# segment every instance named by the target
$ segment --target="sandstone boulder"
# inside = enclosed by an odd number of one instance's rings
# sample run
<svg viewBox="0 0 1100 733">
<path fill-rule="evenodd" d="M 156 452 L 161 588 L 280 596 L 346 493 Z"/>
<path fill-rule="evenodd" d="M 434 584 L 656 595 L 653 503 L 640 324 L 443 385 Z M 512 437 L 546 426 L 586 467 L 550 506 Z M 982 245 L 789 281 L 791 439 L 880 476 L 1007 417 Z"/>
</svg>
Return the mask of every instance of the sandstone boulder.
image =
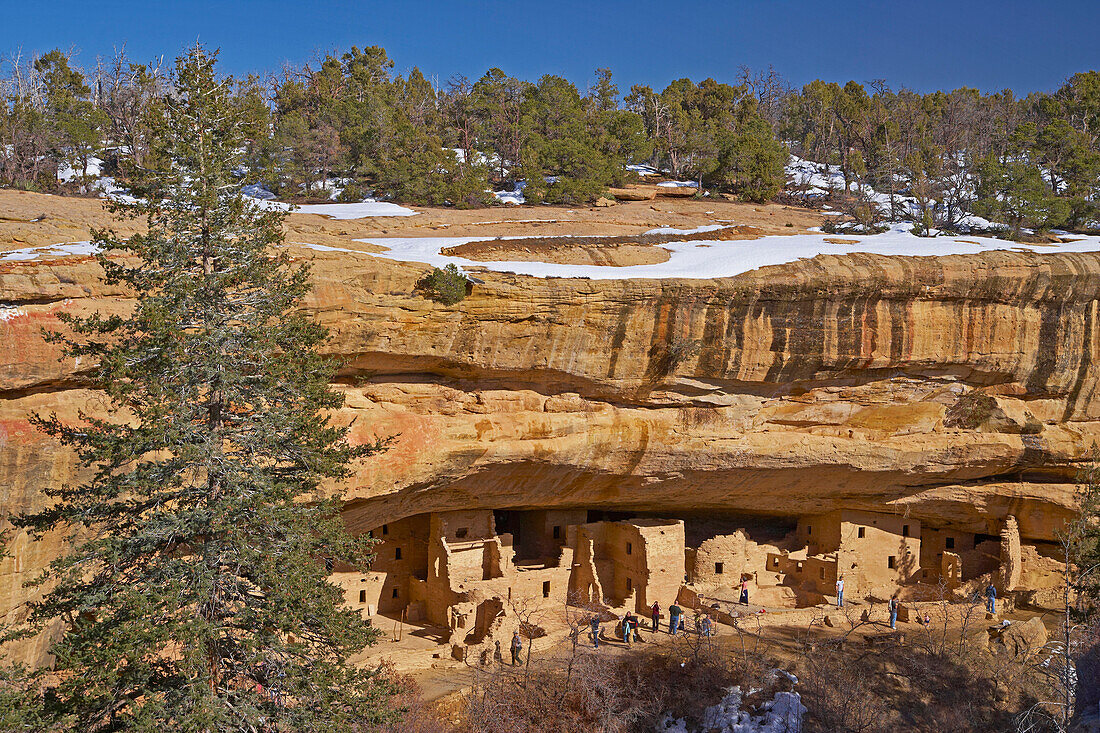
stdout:
<svg viewBox="0 0 1100 733">
<path fill-rule="evenodd" d="M 1047 643 L 1048 635 L 1046 628 L 1040 617 L 1036 616 L 1024 622 L 1013 623 L 1000 632 L 997 640 L 1005 652 L 1014 657 L 1026 654 L 1034 654 Z"/>
</svg>

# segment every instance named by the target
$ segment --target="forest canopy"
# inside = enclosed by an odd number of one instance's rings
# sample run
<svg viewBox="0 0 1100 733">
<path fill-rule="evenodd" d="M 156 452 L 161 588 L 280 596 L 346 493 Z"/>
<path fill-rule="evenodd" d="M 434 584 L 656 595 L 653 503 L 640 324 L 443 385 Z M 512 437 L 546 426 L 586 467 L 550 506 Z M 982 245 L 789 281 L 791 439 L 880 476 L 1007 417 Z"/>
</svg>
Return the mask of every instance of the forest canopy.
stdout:
<svg viewBox="0 0 1100 733">
<path fill-rule="evenodd" d="M 479 207 L 496 203 L 493 191 L 522 191 L 526 203 L 585 204 L 637 179 L 634 169 L 641 165 L 696 183 L 702 192 L 730 194 L 755 202 L 804 194 L 786 178 L 784 168 L 791 154 L 840 174 L 830 198 L 868 230 L 887 220 L 913 220 L 917 233 L 956 229 L 979 215 L 1017 235 L 1023 230 L 1095 228 L 1100 194 L 1100 71 L 1079 72 L 1054 91 L 1018 97 L 1010 89 L 988 94 L 968 88 L 922 94 L 878 80 L 867 83 L 814 81 L 796 90 L 774 71 L 760 72 L 743 68 L 729 81 L 678 79 L 660 91 L 639 84 L 620 91 L 610 69 L 598 69 L 585 89 L 558 75 L 523 81 L 493 67 L 476 80 L 455 76 L 441 83 L 415 69 L 399 74 L 384 48 L 375 46 L 330 54 L 304 65 L 232 81 L 234 103 L 245 116 L 247 132 L 240 178 L 261 193 L 292 201 L 336 198 L 354 202 L 368 195 L 410 204 Z M 56 50 L 34 58 L 14 57 L 4 67 L 0 113 L 0 185 L 44 192 L 90 192 L 95 174 L 126 185 L 120 158 L 154 166 L 157 109 L 171 89 L 165 69 L 119 56 L 81 69 L 69 54 Z"/>
</svg>

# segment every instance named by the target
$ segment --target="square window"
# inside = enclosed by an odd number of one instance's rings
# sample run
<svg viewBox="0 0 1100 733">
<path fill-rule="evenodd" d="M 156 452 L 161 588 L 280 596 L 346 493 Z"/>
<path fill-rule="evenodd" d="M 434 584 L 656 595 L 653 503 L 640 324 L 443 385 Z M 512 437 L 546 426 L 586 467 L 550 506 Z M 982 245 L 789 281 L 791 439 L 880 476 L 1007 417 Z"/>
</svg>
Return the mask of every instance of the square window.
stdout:
<svg viewBox="0 0 1100 733">
<path fill-rule="evenodd" d="M 626 544 L 626 554 L 630 555 L 631 553 L 632 555 L 632 543 L 628 542 Z"/>
<path fill-rule="evenodd" d="M 360 590 L 359 595 L 359 603 L 364 604 L 366 603 L 366 591 L 364 590 Z"/>
<path fill-rule="evenodd" d="M 560 539 L 561 533 L 561 526 L 554 526 L 552 531 L 552 535 L 553 539 Z"/>
<path fill-rule="evenodd" d="M 715 573 L 718 574 L 723 574 L 723 563 L 719 562 L 715 562 Z"/>
<path fill-rule="evenodd" d="M 402 558 L 402 551 L 400 547 L 396 547 L 398 548 L 395 548 L 395 560 L 401 560 Z"/>
<path fill-rule="evenodd" d="M 551 581 L 544 581 L 542 590 L 544 598 L 549 598 L 551 589 Z"/>
<path fill-rule="evenodd" d="M 455 537 L 459 539 L 467 538 L 468 532 L 468 528 L 458 528 L 455 532 Z"/>
<path fill-rule="evenodd" d="M 398 588 L 394 587 L 392 591 L 392 598 L 399 598 L 399 592 Z"/>
<path fill-rule="evenodd" d="M 955 538 L 950 536 L 945 538 L 945 549 L 954 549 L 955 545 Z"/>
<path fill-rule="evenodd" d="M 888 556 L 888 568 L 895 569 L 896 565 L 896 556 Z"/>
<path fill-rule="evenodd" d="M 857 534 L 858 538 L 865 538 L 865 532 L 866 528 L 864 527 L 859 527 L 858 530 Z"/>
</svg>

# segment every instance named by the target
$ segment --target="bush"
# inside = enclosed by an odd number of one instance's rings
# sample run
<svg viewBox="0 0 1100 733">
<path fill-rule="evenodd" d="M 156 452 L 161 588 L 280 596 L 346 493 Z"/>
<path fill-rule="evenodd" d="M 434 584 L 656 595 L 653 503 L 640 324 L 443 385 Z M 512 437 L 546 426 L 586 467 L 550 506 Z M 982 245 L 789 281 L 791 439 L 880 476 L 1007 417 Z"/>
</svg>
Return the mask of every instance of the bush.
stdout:
<svg viewBox="0 0 1100 733">
<path fill-rule="evenodd" d="M 357 203 L 363 201 L 367 194 L 365 190 L 356 182 L 352 182 L 343 188 L 336 198 L 336 201 L 340 203 Z"/>
<path fill-rule="evenodd" d="M 426 292 L 430 298 L 449 306 L 458 303 L 466 296 L 469 283 L 467 279 L 452 262 L 442 269 L 435 268 L 417 283 L 418 288 Z"/>
</svg>

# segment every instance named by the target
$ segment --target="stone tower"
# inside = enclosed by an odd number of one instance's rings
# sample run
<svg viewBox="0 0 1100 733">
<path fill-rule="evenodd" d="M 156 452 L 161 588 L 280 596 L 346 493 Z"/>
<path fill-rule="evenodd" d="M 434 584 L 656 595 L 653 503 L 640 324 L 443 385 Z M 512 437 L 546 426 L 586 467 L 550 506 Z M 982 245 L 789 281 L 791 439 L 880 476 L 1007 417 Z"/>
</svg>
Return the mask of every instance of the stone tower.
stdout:
<svg viewBox="0 0 1100 733">
<path fill-rule="evenodd" d="M 1000 534 L 1001 539 L 1000 552 L 1001 567 L 1000 572 L 1001 588 L 1002 592 L 1014 590 L 1020 583 L 1022 564 L 1020 537 L 1017 520 L 1014 516 L 1010 515 L 1006 518 Z"/>
</svg>

